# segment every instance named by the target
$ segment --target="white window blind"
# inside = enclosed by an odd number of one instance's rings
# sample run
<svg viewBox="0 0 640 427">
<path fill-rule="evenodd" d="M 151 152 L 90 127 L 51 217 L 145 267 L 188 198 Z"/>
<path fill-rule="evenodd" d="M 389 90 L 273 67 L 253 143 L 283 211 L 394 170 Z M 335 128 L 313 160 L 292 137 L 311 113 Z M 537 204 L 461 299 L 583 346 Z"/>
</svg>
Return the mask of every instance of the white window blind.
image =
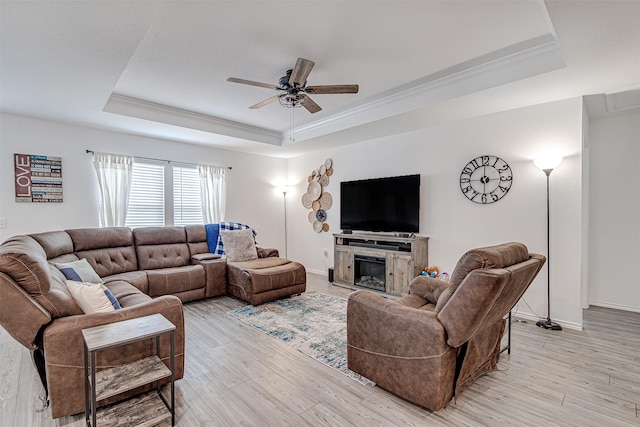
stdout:
<svg viewBox="0 0 640 427">
<path fill-rule="evenodd" d="M 131 189 L 127 216 L 126 221 L 126 226 L 132 228 L 150 226 L 165 226 L 164 203 L 164 165 L 149 163 L 134 162 Z"/>
<path fill-rule="evenodd" d="M 202 210 L 202 206 L 200 190 L 200 181 L 198 169 L 174 166 L 173 170 L 174 226 L 181 226 L 191 224 L 203 224 Z"/>
</svg>

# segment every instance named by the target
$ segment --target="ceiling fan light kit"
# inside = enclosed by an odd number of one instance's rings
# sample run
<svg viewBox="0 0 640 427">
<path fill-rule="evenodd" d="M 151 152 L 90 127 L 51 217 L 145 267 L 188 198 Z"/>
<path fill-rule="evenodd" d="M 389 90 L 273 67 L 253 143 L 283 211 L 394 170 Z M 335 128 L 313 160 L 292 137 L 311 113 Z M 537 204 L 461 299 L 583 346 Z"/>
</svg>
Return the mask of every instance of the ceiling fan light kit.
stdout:
<svg viewBox="0 0 640 427">
<path fill-rule="evenodd" d="M 226 81 L 260 87 L 280 91 L 281 93 L 256 104 L 250 107 L 252 109 L 258 109 L 278 100 L 281 105 L 288 108 L 296 108 L 303 107 L 312 114 L 323 110 L 314 100 L 309 97 L 309 94 L 356 94 L 359 90 L 358 84 L 342 85 L 332 85 L 306 86 L 308 77 L 315 64 L 314 62 L 303 58 L 298 58 L 293 69 L 288 70 L 285 75 L 280 78 L 277 85 L 263 83 L 231 77 Z"/>
</svg>

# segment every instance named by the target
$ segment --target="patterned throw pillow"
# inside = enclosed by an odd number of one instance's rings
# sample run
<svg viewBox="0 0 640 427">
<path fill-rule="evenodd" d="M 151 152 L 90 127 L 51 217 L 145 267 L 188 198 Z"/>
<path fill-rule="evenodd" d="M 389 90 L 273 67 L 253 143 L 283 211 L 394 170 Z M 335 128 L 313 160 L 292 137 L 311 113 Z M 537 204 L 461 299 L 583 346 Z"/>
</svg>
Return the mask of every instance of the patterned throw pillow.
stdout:
<svg viewBox="0 0 640 427">
<path fill-rule="evenodd" d="M 244 261 L 253 260 L 258 258 L 255 242 L 252 230 L 247 229 L 245 230 L 221 230 L 220 232 L 224 245 L 227 258 L 228 261 Z"/>
<path fill-rule="evenodd" d="M 103 281 L 100 277 L 94 270 L 85 258 L 76 261 L 65 263 L 55 263 L 55 265 L 64 275 L 67 279 L 78 282 L 103 283 Z"/>
</svg>

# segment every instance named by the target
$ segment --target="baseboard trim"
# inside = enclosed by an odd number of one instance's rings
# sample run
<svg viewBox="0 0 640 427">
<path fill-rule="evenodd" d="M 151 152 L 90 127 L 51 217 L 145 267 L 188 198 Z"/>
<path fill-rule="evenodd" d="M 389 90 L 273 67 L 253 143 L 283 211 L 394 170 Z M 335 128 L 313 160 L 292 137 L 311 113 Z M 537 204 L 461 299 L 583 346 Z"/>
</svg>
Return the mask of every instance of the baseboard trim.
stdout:
<svg viewBox="0 0 640 427">
<path fill-rule="evenodd" d="M 600 307 L 613 309 L 633 312 L 640 313 L 640 307 L 631 306 L 619 304 L 603 302 L 599 301 L 590 301 L 589 303 L 590 307 L 591 305 Z"/>
<path fill-rule="evenodd" d="M 556 318 L 551 319 L 557 323 L 561 325 L 563 328 L 575 330 L 583 330 L 582 324 L 560 320 Z M 535 322 L 541 318 L 531 313 L 521 312 L 517 312 L 512 312 L 512 316 Z"/>
<path fill-rule="evenodd" d="M 306 269 L 306 272 L 309 273 L 321 276 L 325 278 L 328 278 L 328 273 L 326 270 L 324 271 L 312 269 Z"/>
</svg>

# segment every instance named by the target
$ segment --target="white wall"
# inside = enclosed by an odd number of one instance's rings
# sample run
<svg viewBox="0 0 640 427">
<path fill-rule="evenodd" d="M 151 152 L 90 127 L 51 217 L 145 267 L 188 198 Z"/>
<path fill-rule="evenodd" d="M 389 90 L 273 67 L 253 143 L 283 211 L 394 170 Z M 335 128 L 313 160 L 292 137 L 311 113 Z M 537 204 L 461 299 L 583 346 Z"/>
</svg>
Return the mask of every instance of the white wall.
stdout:
<svg viewBox="0 0 640 427">
<path fill-rule="evenodd" d="M 592 120 L 590 126 L 590 225 L 589 304 L 640 312 L 640 287 L 634 273 L 633 267 L 640 259 L 640 192 L 637 188 L 640 184 L 640 113 L 636 113 Z M 631 276 L 623 275 L 624 271 L 632 271 Z"/>
<path fill-rule="evenodd" d="M 227 176 L 227 199 L 226 220 L 250 223 L 258 232 L 258 242 L 262 245 L 284 250 L 284 217 L 282 195 L 274 192 L 274 184 L 286 177 L 286 160 L 210 148 L 87 128 L 4 114 L 0 118 L 0 165 L 0 217 L 7 219 L 7 229 L 0 229 L 0 242 L 13 235 L 53 230 L 98 226 L 98 189 L 91 155 L 85 153 L 85 149 L 197 163 L 232 166 Z M 13 180 L 13 153 L 37 154 L 62 157 L 64 203 L 58 204 L 16 203 Z"/>
<path fill-rule="evenodd" d="M 308 270 L 326 273 L 326 266 L 333 266 L 333 232 L 339 232 L 339 181 L 421 173 L 421 213 L 420 234 L 429 236 L 429 263 L 440 266 L 441 270 L 451 272 L 460 256 L 470 248 L 510 241 L 523 241 L 532 252 L 546 254 L 546 177 L 531 163 L 533 159 L 549 150 L 554 150 L 565 156 L 564 162 L 551 174 L 551 249 L 553 257 L 551 270 L 552 304 L 551 312 L 553 319 L 571 327 L 580 327 L 582 322 L 581 297 L 581 186 L 582 102 L 579 98 L 500 113 L 350 145 L 289 160 L 289 180 L 296 185 L 295 195 L 290 198 L 288 222 L 290 254 L 295 254 Z M 514 172 L 514 182 L 508 194 L 494 205 L 479 205 L 471 202 L 462 195 L 459 186 L 459 175 L 465 164 L 473 158 L 484 154 L 498 155 L 508 162 Z M 328 157 L 334 159 L 334 174 L 326 190 L 333 194 L 334 205 L 328 212 L 329 233 L 314 233 L 307 219 L 308 210 L 302 206 L 300 199 L 307 186 L 307 176 Z M 546 316 L 546 266 L 524 296 L 538 315 Z M 518 310 L 524 314 L 531 313 L 525 304 L 518 304 Z M 329 249 L 329 258 L 323 258 L 322 250 Z"/>
</svg>

